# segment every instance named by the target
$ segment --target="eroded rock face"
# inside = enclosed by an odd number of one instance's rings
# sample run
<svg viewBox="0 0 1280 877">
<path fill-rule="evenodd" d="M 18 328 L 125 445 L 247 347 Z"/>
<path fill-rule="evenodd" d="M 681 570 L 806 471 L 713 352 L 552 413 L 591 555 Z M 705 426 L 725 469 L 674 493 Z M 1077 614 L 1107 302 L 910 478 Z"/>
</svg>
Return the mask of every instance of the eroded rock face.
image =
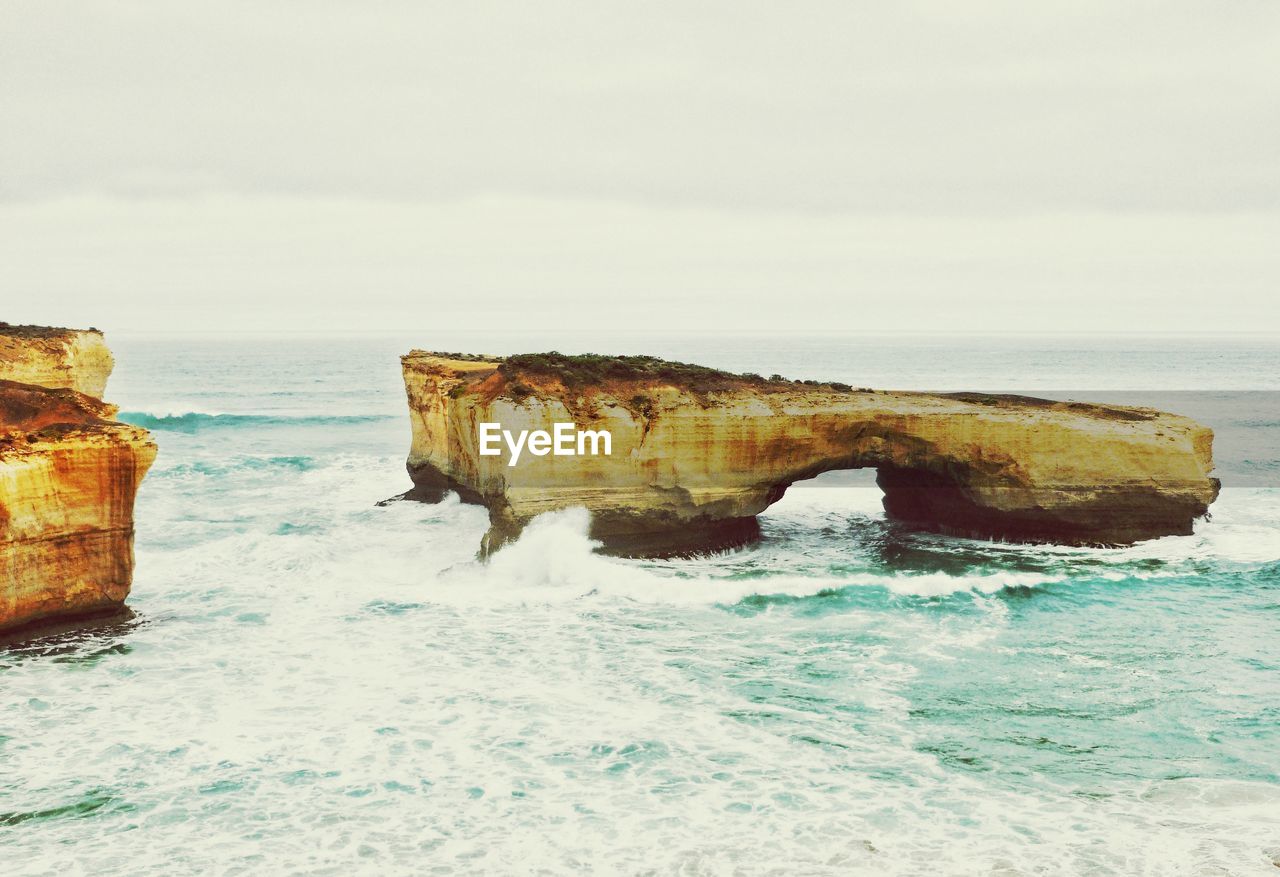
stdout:
<svg viewBox="0 0 1280 877">
<path fill-rule="evenodd" d="M 31 326 L 17 326 L 0 322 L 0 379 L 32 384 L 45 387 L 70 389 L 98 398 L 104 398 L 106 384 L 115 362 L 99 330 L 79 330 Z"/>
<path fill-rule="evenodd" d="M 0 379 L 0 630 L 47 618 L 84 614 L 120 605 L 130 590 L 133 565 L 133 509 L 136 490 L 157 452 L 146 430 L 115 421 L 116 407 L 65 386 L 104 387 L 112 361 L 98 334 L 52 330 L 50 335 L 28 334 L 35 352 L 22 350 L 21 337 L 0 328 L 0 375 L 48 376 L 57 388 Z M 66 354 L 61 363 L 55 361 L 59 348 Z"/>
<path fill-rule="evenodd" d="M 418 499 L 436 499 L 449 489 L 488 507 L 492 525 L 483 549 L 490 551 L 515 536 L 530 518 L 545 511 L 581 504 L 592 512 L 593 536 L 622 553 L 666 553 L 703 548 L 747 538 L 756 531 L 755 516 L 781 497 L 790 484 L 833 469 L 875 467 L 888 516 L 922 529 L 975 537 L 1074 544 L 1123 544 L 1169 534 L 1188 534 L 1216 497 L 1211 430 L 1184 417 L 1152 410 L 1054 402 L 1023 397 L 854 390 L 838 385 L 805 385 L 644 362 L 595 358 L 578 367 L 571 358 L 461 358 L 416 351 L 402 358 L 413 432 L 408 466 Z M 523 456 L 511 467 L 508 454 L 481 456 L 478 425 L 495 422 L 510 430 L 551 430 L 558 421 L 612 433 L 610 456 Z"/>
</svg>

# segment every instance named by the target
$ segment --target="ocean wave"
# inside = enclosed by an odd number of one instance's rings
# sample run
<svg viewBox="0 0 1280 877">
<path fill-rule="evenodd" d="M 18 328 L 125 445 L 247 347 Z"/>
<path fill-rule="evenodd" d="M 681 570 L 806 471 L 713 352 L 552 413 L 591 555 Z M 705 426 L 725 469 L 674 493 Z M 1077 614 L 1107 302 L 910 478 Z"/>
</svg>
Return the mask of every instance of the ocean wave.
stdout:
<svg viewBox="0 0 1280 877">
<path fill-rule="evenodd" d="M 127 423 L 155 430 L 190 433 L 216 429 L 233 429 L 243 427 L 329 425 L 342 425 L 381 422 L 397 419 L 395 415 L 287 415 L 210 413 L 197 411 L 161 414 L 136 411 L 124 411 L 119 414 L 119 419 Z"/>
<path fill-rule="evenodd" d="M 904 573 L 855 572 L 802 575 L 784 572 L 744 575 L 707 575 L 686 563 L 667 571 L 659 564 L 642 564 L 595 553 L 600 544 L 589 537 L 589 512 L 579 507 L 546 513 L 535 518 L 516 541 L 497 552 L 485 563 L 466 564 L 447 571 L 432 590 L 432 598 L 449 604 L 488 605 L 519 603 L 540 604 L 565 602 L 595 595 L 648 603 L 732 606 L 746 601 L 819 597 L 861 588 L 878 588 L 896 597 L 934 598 L 965 594 L 981 595 L 1083 581 L 1079 570 L 1065 568 L 1061 573 L 987 570 L 960 573 L 938 572 Z M 1174 570 L 1092 569 L 1083 579 L 1109 582 L 1177 576 Z"/>
<path fill-rule="evenodd" d="M 153 477 L 160 478 L 182 478 L 196 476 L 220 478 L 242 471 L 250 472 L 265 471 L 303 472 L 314 469 L 320 463 L 314 457 L 301 455 L 235 455 L 224 459 L 214 460 L 195 460 L 179 463 L 170 467 L 156 470 Z"/>
</svg>

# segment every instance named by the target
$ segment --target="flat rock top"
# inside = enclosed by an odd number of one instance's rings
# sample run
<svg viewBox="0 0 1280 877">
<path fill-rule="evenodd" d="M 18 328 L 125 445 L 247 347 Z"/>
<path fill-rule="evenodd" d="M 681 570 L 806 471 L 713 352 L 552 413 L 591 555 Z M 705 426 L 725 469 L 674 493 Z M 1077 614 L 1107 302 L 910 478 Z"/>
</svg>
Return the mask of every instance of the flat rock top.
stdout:
<svg viewBox="0 0 1280 877">
<path fill-rule="evenodd" d="M 0 338 L 5 336 L 18 339 L 31 340 L 43 339 L 47 340 L 62 339 L 87 332 L 102 335 L 101 331 L 93 328 L 85 330 L 59 327 L 52 327 L 33 325 L 16 325 L 0 321 Z"/>
<path fill-rule="evenodd" d="M 1182 417 L 1151 409 L 1043 399 L 1018 395 L 969 392 L 937 393 L 856 388 L 837 382 L 805 381 L 730 372 L 646 356 L 563 355 L 558 353 L 524 354 L 507 357 L 414 350 L 401 358 L 406 367 L 432 374 L 448 375 L 472 381 L 479 377 L 489 378 L 482 385 L 472 384 L 473 390 L 491 397 L 515 394 L 515 398 L 608 394 L 626 399 L 637 392 L 665 386 L 710 400 L 757 396 L 774 406 L 797 404 L 828 409 L 900 408 L 1034 417 L 1134 423 L 1157 420 L 1184 421 Z"/>
</svg>

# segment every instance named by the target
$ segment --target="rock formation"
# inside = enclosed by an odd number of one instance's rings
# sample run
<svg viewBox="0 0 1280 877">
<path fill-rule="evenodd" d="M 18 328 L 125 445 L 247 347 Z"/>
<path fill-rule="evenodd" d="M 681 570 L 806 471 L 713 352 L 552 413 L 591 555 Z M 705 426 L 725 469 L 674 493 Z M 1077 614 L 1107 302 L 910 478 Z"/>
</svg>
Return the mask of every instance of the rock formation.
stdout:
<svg viewBox="0 0 1280 877">
<path fill-rule="evenodd" d="M 103 392 L 113 361 L 99 333 L 0 325 L 0 630 L 47 618 L 83 614 L 119 606 L 130 590 L 133 564 L 133 505 L 137 489 L 157 450 L 146 430 L 115 421 L 115 407 L 76 389 L 81 387 Z"/>
<path fill-rule="evenodd" d="M 637 554 L 682 552 L 742 541 L 756 532 L 755 516 L 781 497 L 790 485 L 829 470 L 875 467 L 887 515 L 912 527 L 968 537 L 1112 546 L 1170 534 L 1187 534 L 1217 496 L 1210 429 L 1182 416 L 1150 410 L 975 393 L 943 394 L 857 390 L 843 385 L 765 379 L 643 357 L 524 355 L 504 359 L 415 351 L 401 358 L 413 427 L 408 469 L 415 485 L 408 497 L 434 501 L 450 490 L 488 507 L 492 526 L 481 549 L 488 552 L 514 537 L 528 520 L 543 511 L 582 505 L 592 512 L 592 535 L 614 551 Z M 551 430 L 558 421 L 612 434 L 610 455 L 567 456 L 522 454 L 513 467 L 506 447 L 498 457 L 479 453 L 479 424 L 496 423 L 508 430 Z"/>
<path fill-rule="evenodd" d="M 103 398 L 107 381 L 114 365 L 114 360 L 101 332 L 95 329 L 75 330 L 34 326 L 16 326 L 0 321 L 0 378 L 56 389 L 70 389 L 98 398 Z"/>
</svg>

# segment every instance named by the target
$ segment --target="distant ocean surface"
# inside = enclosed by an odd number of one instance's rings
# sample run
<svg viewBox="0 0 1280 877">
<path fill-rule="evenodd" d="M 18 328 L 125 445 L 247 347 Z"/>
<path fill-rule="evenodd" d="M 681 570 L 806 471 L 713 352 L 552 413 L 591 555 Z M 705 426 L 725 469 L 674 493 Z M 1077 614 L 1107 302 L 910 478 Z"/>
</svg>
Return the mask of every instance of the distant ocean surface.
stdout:
<svg viewBox="0 0 1280 877">
<path fill-rule="evenodd" d="M 7 875 L 439 873 L 1165 875 L 1277 874 L 1280 838 L 1280 339 L 1255 337 L 588 336 L 422 333 L 413 336 L 107 335 L 118 363 L 107 393 L 129 421 L 152 428 L 161 452 L 139 495 L 132 618 L 0 647 L 0 872 Z M 794 489 L 762 518 L 764 540 L 752 547 L 698 559 L 638 562 L 593 555 L 580 510 L 545 516 L 485 566 L 474 561 L 487 513 L 459 502 L 374 504 L 405 490 L 409 429 L 397 356 L 413 347 L 498 353 L 538 350 L 648 353 L 732 369 L 893 389 L 987 390 L 1157 404 L 1212 424 L 1225 492 L 1195 533 L 1113 550 L 997 544 L 904 532 L 886 521 L 867 477 L 829 478 L 826 489 Z"/>
</svg>

